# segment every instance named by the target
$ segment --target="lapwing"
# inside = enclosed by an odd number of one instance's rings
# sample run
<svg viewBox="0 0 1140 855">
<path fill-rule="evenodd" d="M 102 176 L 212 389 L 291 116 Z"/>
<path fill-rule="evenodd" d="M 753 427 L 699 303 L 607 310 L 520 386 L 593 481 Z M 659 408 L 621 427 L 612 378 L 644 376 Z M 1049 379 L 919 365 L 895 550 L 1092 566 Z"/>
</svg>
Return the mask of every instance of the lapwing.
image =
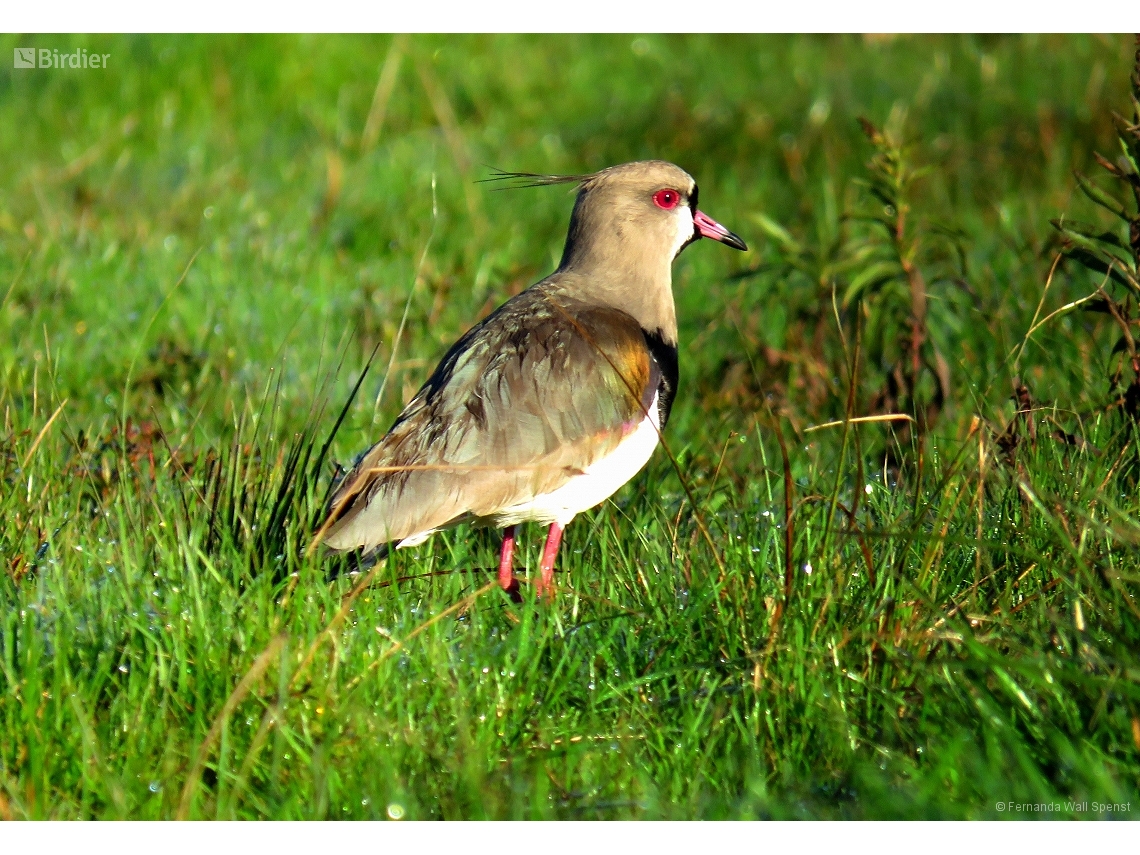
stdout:
<svg viewBox="0 0 1140 855">
<path fill-rule="evenodd" d="M 539 595 L 553 593 L 553 570 L 563 531 L 577 515 L 607 499 L 646 465 L 668 420 L 678 381 L 678 334 L 671 280 L 671 263 L 685 247 L 704 236 L 745 252 L 747 246 L 739 237 L 697 209 L 698 187 L 690 174 L 668 162 L 652 160 L 614 166 L 584 177 L 512 175 L 538 185 L 576 181 L 578 188 L 562 259 L 556 271 L 503 304 L 453 345 L 383 439 L 365 452 L 335 490 L 317 540 L 334 550 L 374 553 L 380 548 L 415 546 L 442 530 L 464 523 L 503 529 L 498 581 L 509 593 L 518 590 L 512 564 L 517 525 L 531 520 L 550 525 L 535 586 Z"/>
</svg>

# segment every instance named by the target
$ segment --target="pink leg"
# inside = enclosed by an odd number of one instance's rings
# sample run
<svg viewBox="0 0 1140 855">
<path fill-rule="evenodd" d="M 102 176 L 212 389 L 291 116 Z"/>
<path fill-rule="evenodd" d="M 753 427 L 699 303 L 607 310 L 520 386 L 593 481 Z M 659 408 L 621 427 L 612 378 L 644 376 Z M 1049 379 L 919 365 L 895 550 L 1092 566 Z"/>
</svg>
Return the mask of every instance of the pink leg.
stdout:
<svg viewBox="0 0 1140 855">
<path fill-rule="evenodd" d="M 503 539 L 501 551 L 498 580 L 501 587 L 506 591 L 510 591 L 515 585 L 513 573 L 513 554 L 515 542 L 516 526 L 507 526 L 503 531 Z"/>
<path fill-rule="evenodd" d="M 563 527 L 557 523 L 552 523 L 549 530 L 540 565 L 541 577 L 537 589 L 540 596 L 545 593 L 549 596 L 553 596 L 554 590 L 554 577 L 553 573 L 554 563 L 558 552 L 563 531 Z"/>
</svg>

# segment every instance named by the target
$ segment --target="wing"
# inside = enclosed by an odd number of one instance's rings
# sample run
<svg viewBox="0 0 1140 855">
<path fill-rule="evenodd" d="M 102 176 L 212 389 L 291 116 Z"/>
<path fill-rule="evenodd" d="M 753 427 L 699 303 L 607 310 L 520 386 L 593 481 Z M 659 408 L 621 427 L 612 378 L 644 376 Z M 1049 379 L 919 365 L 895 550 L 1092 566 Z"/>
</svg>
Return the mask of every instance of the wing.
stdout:
<svg viewBox="0 0 1140 855">
<path fill-rule="evenodd" d="M 581 304 L 543 282 L 516 296 L 455 344 L 385 437 L 365 454 L 334 495 L 322 540 L 334 549 L 371 548 L 382 543 L 418 537 L 467 519 L 479 519 L 552 491 L 609 451 L 644 418 L 661 376 L 639 324 L 625 312 Z"/>
</svg>

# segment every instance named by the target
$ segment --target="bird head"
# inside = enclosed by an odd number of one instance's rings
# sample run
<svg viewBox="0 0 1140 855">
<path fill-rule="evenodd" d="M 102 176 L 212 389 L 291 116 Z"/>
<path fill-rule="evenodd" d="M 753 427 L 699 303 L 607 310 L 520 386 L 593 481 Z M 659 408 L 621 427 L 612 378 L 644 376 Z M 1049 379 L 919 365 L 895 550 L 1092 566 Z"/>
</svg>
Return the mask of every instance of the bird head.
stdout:
<svg viewBox="0 0 1140 855">
<path fill-rule="evenodd" d="M 702 237 L 710 238 L 742 251 L 748 249 L 743 240 L 697 208 L 698 189 L 693 177 L 676 165 L 663 161 L 640 161 L 612 167 L 581 179 L 560 269 L 592 267 L 601 263 L 614 270 L 638 266 L 641 270 L 660 275 L 685 247 Z"/>
</svg>

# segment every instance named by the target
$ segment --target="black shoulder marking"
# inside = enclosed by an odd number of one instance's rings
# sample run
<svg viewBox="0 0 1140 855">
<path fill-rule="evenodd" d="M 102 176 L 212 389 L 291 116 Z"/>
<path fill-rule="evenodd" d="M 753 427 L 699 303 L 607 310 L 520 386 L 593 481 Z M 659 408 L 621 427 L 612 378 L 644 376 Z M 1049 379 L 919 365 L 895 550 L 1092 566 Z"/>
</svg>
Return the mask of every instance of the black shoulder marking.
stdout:
<svg viewBox="0 0 1140 855">
<path fill-rule="evenodd" d="M 661 373 L 661 378 L 658 389 L 658 403 L 660 427 L 664 428 L 668 420 L 675 394 L 679 377 L 678 352 L 676 344 L 665 342 L 660 329 L 650 332 L 643 329 L 642 331 L 651 356 Z"/>
</svg>

